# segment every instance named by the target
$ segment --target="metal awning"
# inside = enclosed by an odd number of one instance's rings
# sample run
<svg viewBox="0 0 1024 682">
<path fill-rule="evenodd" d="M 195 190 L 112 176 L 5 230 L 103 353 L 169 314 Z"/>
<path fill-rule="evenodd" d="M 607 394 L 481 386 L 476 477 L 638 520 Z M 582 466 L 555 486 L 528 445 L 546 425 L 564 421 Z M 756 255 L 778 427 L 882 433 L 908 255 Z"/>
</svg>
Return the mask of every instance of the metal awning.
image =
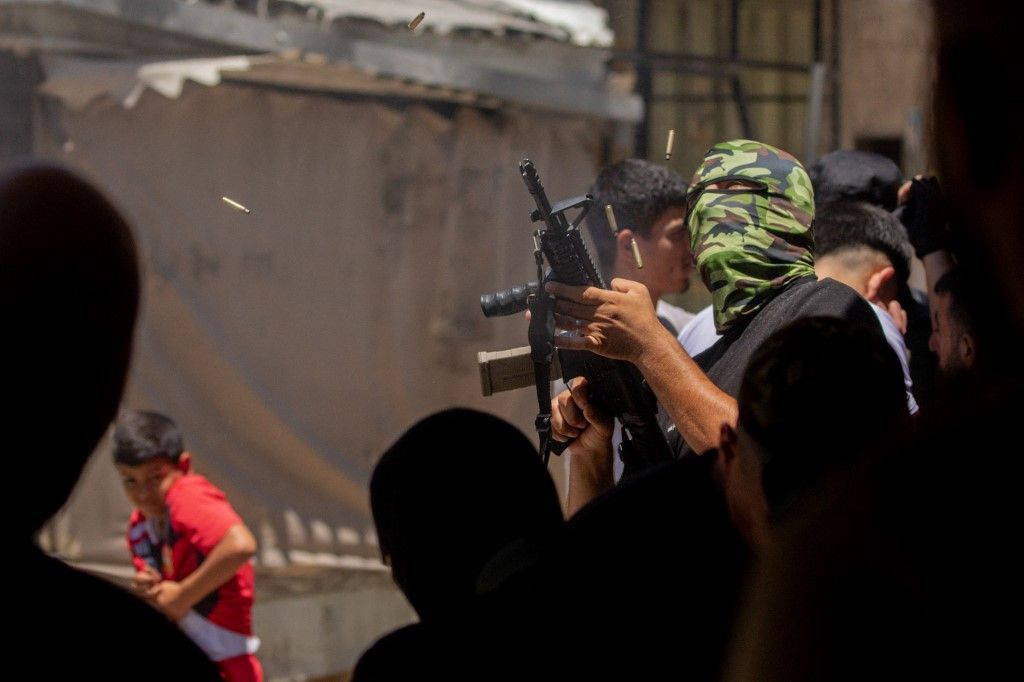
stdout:
<svg viewBox="0 0 1024 682">
<path fill-rule="evenodd" d="M 406 7 L 447 6 L 451 13 L 460 8 L 467 21 L 453 24 L 440 9 L 432 25 L 426 18 L 418 31 L 391 27 L 391 16 L 408 21 L 399 3 L 353 2 L 346 0 L 270 3 L 263 14 L 205 3 L 161 0 L 128 3 L 117 0 L 0 0 L 0 49 L 148 62 L 237 55 L 298 54 L 306 65 L 319 62 L 325 68 L 339 65 L 369 76 L 415 84 L 431 90 L 482 101 L 497 100 L 534 108 L 634 123 L 643 117 L 643 102 L 634 94 L 612 91 L 606 82 L 608 50 L 575 44 L 596 31 L 594 8 L 588 4 L 560 3 L 549 0 L 427 0 L 402 2 Z M 381 8 L 372 23 L 338 20 L 358 18 L 348 6 L 393 6 L 386 15 Z M 557 24 L 584 15 L 580 8 L 588 8 L 589 27 L 573 33 Z M 505 12 L 499 31 L 484 29 L 482 16 L 497 16 L 498 7 L 520 9 Z M 487 31 L 487 37 L 465 34 L 471 30 Z M 338 86 L 329 79 L 322 84 L 328 91 Z M 277 5 L 292 5 L 290 13 Z M 317 79 L 305 78 L 306 87 Z"/>
<path fill-rule="evenodd" d="M 224 82 L 245 83 L 328 93 L 462 104 L 488 109 L 500 108 L 500 100 L 473 93 L 377 75 L 343 64 L 327 64 L 317 57 L 292 53 L 282 53 L 277 55 L 215 57 L 165 61 L 107 60 L 100 62 L 85 58 L 52 55 L 44 56 L 41 61 L 46 78 L 38 87 L 39 93 L 59 100 L 71 109 L 80 110 L 102 96 L 109 97 L 131 109 L 148 88 L 172 99 L 179 97 L 187 81 L 211 87 Z"/>
<path fill-rule="evenodd" d="M 392 27 L 404 26 L 421 12 L 425 14 L 419 29 L 443 34 L 461 31 L 480 30 L 499 35 L 515 32 L 535 35 L 584 46 L 611 47 L 615 38 L 608 24 L 607 12 L 585 0 L 396 0 L 381 2 L 361 0 L 266 0 L 253 7 L 253 14 L 269 16 L 287 6 L 305 8 L 307 20 L 329 23 L 341 19 L 355 18 L 368 20 Z"/>
</svg>

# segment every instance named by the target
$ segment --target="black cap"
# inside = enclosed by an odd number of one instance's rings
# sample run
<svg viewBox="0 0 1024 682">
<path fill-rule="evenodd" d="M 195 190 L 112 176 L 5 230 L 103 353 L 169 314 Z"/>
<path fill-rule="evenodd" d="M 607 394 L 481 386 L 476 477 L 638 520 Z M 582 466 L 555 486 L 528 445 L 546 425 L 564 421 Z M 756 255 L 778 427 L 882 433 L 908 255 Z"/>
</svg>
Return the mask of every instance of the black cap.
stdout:
<svg viewBox="0 0 1024 682">
<path fill-rule="evenodd" d="M 810 166 L 809 174 L 815 193 L 815 202 L 819 205 L 838 200 L 864 201 L 892 212 L 896 207 L 898 190 L 903 181 L 902 173 L 894 161 L 877 153 L 852 150 L 840 150 L 827 153 Z"/>
</svg>

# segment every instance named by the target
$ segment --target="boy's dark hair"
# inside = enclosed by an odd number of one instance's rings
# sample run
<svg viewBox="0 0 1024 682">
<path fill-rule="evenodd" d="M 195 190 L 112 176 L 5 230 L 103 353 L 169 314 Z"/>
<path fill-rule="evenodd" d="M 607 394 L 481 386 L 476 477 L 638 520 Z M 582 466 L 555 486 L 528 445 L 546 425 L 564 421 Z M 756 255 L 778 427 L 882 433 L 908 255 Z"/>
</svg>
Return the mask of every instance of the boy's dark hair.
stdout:
<svg viewBox="0 0 1024 682">
<path fill-rule="evenodd" d="M 896 209 L 899 188 L 903 181 L 902 173 L 896 163 L 887 157 L 871 152 L 856 150 L 836 150 L 821 157 L 807 169 L 814 190 L 816 203 L 820 205 L 834 201 L 863 201 L 890 211 Z"/>
<path fill-rule="evenodd" d="M 908 414 L 901 366 L 879 328 L 834 317 L 808 317 L 782 328 L 754 353 L 744 376 L 738 399 L 740 424 L 762 448 L 762 486 L 769 506 L 777 520 L 821 485 L 824 479 L 862 454 L 897 418 Z"/>
<path fill-rule="evenodd" d="M 114 463 L 132 466 L 139 465 L 160 457 L 176 462 L 184 450 L 183 438 L 175 422 L 167 416 L 157 412 L 149 411 L 125 410 L 119 415 L 114 432 Z"/>
<path fill-rule="evenodd" d="M 619 229 L 629 229 L 645 237 L 649 236 L 653 224 L 669 208 L 685 206 L 687 184 L 682 176 L 669 169 L 642 159 L 628 159 L 603 167 L 590 190 L 595 202 L 585 220 L 596 249 L 603 275 L 608 279 L 615 263 L 616 241 L 606 218 L 605 205 L 612 204 Z"/>
<path fill-rule="evenodd" d="M 814 218 L 815 259 L 847 249 L 865 246 L 882 253 L 888 258 L 894 268 L 897 282 L 905 283 L 909 277 L 912 249 L 905 228 L 894 215 L 878 207 L 865 202 L 847 201 L 838 201 L 820 205 Z"/>
</svg>

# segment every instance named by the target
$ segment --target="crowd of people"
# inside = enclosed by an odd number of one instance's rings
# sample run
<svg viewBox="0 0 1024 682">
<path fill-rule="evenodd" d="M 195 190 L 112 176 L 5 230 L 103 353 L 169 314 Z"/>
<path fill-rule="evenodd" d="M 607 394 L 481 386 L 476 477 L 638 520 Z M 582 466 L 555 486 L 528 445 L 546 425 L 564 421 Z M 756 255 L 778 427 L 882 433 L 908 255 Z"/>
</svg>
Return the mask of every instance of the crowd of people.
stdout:
<svg viewBox="0 0 1024 682">
<path fill-rule="evenodd" d="M 591 402 L 586 380 L 575 376 L 552 402 L 552 435 L 568 444 L 569 490 L 564 509 L 532 443 L 508 422 L 471 409 L 446 409 L 412 426 L 379 460 L 370 482 L 371 505 L 383 558 L 420 620 L 381 638 L 359 660 L 353 679 L 725 679 L 734 680 L 987 677 L 1008 673 L 1018 562 L 1008 540 L 1016 465 L 1012 427 L 1023 395 L 1019 343 L 1024 332 L 1024 232 L 1017 203 L 1024 139 L 1007 106 L 991 104 L 980 70 L 1002 64 L 1010 92 L 1022 77 L 1012 34 L 1024 11 L 1018 3 L 984 0 L 971 6 L 935 1 L 939 69 L 934 112 L 940 176 L 903 179 L 893 163 L 865 152 L 833 151 L 808 168 L 786 151 L 749 139 L 714 144 L 690 180 L 641 159 L 623 161 L 603 169 L 592 188 L 600 205 L 611 204 L 623 229 L 613 235 L 597 210 L 589 226 L 609 289 L 548 282 L 564 332 L 555 345 L 633 362 L 654 394 L 674 461 L 643 467 L 617 466 L 615 420 Z M 10 399 L 4 411 L 16 483 L 27 492 L 15 512 L 15 656 L 46 670 L 47 676 L 262 679 L 251 623 L 253 537 L 217 488 L 190 470 L 191 456 L 171 418 L 153 412 L 118 411 L 132 348 L 139 289 L 138 259 L 128 225 L 101 194 L 67 170 L 37 164 L 0 179 L 0 310 L 8 326 L 1 340 Z M 115 463 L 134 506 L 126 537 L 136 572 L 135 597 L 43 554 L 32 537 L 67 498 L 94 446 L 115 420 Z M 712 294 L 711 306 L 692 315 L 661 303 L 661 296 L 685 290 L 695 269 Z M 910 286 L 910 262 L 915 255 L 924 263 L 926 292 Z"/>
</svg>

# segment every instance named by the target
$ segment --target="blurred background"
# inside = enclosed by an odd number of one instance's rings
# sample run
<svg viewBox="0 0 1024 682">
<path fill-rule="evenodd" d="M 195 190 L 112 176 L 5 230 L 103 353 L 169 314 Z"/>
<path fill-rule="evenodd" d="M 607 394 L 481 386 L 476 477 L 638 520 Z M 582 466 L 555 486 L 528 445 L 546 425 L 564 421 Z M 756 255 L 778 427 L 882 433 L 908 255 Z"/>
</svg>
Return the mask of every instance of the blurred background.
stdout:
<svg viewBox="0 0 1024 682">
<path fill-rule="evenodd" d="M 688 179 L 707 148 L 723 138 L 752 137 L 789 150 L 807 163 L 833 148 L 862 149 L 889 155 L 909 177 L 928 168 L 928 104 L 932 74 L 929 8 L 927 0 L 394 0 L 0 0 L 0 169 L 32 158 L 62 161 L 91 179 L 117 202 L 135 228 L 145 268 L 144 306 L 125 406 L 163 411 L 178 420 L 199 471 L 224 490 L 259 539 L 255 625 L 268 678 L 298 680 L 343 675 L 375 637 L 414 617 L 379 560 L 365 488 L 376 457 L 413 421 L 448 405 L 472 406 L 505 416 L 533 438 L 535 396 L 531 388 L 483 398 L 475 354 L 527 344 L 523 318 L 484 319 L 478 296 L 534 277 L 529 201 L 516 167 L 522 156 L 535 160 L 552 201 L 585 192 L 602 164 L 633 156 L 663 161 L 668 130 L 676 130 L 671 167 Z M 42 544 L 70 561 L 119 581 L 131 575 L 123 534 L 129 508 L 104 441 L 66 509 L 43 531 Z M 695 275 L 691 290 L 671 301 L 695 312 L 710 300 Z M 551 473 L 561 485 L 563 469 L 556 460 Z"/>
</svg>

